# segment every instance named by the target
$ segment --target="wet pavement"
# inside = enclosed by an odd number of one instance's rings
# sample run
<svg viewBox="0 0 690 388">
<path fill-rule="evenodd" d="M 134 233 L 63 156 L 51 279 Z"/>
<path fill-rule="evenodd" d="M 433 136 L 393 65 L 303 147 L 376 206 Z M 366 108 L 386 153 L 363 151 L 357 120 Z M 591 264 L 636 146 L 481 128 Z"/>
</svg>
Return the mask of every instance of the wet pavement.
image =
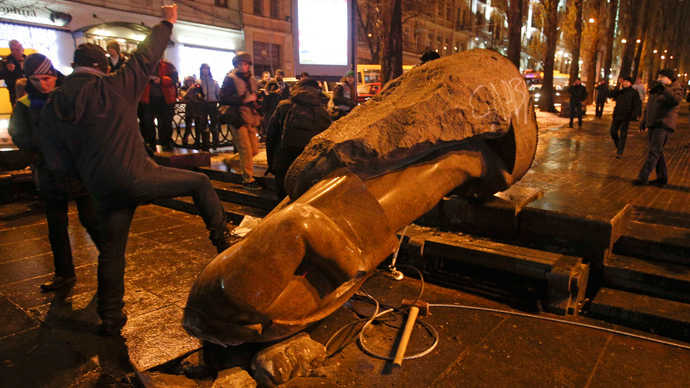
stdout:
<svg viewBox="0 0 690 388">
<path fill-rule="evenodd" d="M 74 207 L 70 211 L 70 230 L 78 280 L 74 288 L 63 294 L 40 294 L 38 286 L 52 276 L 52 260 L 43 211 L 33 203 L 17 203 L 0 206 L 0 387 L 133 386 L 134 370 L 144 371 L 198 349 L 202 344 L 185 334 L 179 322 L 188 291 L 197 274 L 215 255 L 200 217 L 153 205 L 141 206 L 134 216 L 127 252 L 125 308 L 130 319 L 123 332 L 125 340 L 105 339 L 96 335 L 97 318 L 95 304 L 97 251 L 78 222 Z M 568 387 L 641 386 L 681 387 L 690 385 L 689 350 L 586 328 L 488 312 L 437 307 L 423 320 L 439 331 L 440 344 L 426 357 L 405 361 L 401 369 L 392 368 L 390 363 L 368 356 L 353 342 L 328 360 L 320 376 L 291 386 L 398 387 L 503 386 Z M 630 203 L 642 208 L 655 209 L 662 222 L 681 222 L 690 211 L 690 193 L 688 106 L 684 105 L 680 128 L 670 139 L 666 148 L 671 182 L 664 188 L 631 186 L 646 154 L 646 138 L 632 123 L 623 159 L 615 159 L 615 149 L 608 133 L 609 115 L 600 120 L 587 119 L 582 129 L 561 127 L 568 121 L 548 116 L 540 117 L 540 143 L 533 168 L 518 185 L 543 189 L 544 197 L 535 206 L 583 215 L 605 213 Z M 400 283 L 375 275 L 364 288 L 383 303 L 397 306 L 402 298 L 413 298 L 422 283 L 409 277 Z M 354 301 L 309 330 L 313 338 L 323 343 L 342 325 L 372 313 L 370 304 Z M 425 284 L 424 301 L 481 306 L 511 310 L 510 306 L 459 291 Z M 390 353 L 402 318 L 396 315 L 391 322 L 374 326 L 367 333 L 367 344 L 380 353 Z M 433 341 L 420 326 L 415 331 L 409 353 L 421 351 Z M 239 350 L 223 367 L 248 366 L 251 354 Z M 578 317 L 579 321 L 604 325 L 600 322 Z"/>
</svg>

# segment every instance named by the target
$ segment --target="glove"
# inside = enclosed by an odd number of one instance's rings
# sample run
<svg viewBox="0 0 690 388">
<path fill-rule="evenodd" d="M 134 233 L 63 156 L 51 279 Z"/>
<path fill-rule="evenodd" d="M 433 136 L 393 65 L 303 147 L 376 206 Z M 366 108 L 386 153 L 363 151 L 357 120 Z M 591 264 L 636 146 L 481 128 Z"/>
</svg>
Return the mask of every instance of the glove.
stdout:
<svg viewBox="0 0 690 388">
<path fill-rule="evenodd" d="M 662 93 L 664 90 L 664 85 L 660 82 L 655 82 L 653 86 L 650 90 L 649 93 L 651 94 L 655 94 Z"/>
</svg>

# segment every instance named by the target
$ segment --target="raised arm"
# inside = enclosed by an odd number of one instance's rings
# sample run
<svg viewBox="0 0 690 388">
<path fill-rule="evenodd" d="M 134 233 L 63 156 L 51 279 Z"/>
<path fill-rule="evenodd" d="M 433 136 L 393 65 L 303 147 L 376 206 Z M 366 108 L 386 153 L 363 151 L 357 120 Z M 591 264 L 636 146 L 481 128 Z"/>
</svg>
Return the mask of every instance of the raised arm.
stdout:
<svg viewBox="0 0 690 388">
<path fill-rule="evenodd" d="M 104 81 L 113 85 L 121 94 L 134 103 L 138 101 L 156 65 L 160 60 L 166 48 L 171 36 L 173 25 L 177 19 L 177 5 L 162 6 L 165 20 L 152 28 L 152 32 L 144 41 L 140 43 L 137 49 L 131 56 L 127 64 L 115 73 L 108 76 Z"/>
</svg>

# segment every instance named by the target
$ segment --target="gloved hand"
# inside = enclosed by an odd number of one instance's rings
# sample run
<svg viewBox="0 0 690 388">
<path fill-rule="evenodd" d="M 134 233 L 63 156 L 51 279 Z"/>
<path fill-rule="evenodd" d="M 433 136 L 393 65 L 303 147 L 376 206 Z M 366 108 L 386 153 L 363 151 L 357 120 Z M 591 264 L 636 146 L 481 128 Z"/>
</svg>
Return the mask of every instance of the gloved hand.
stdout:
<svg viewBox="0 0 690 388">
<path fill-rule="evenodd" d="M 664 90 L 664 86 L 660 81 L 659 83 L 658 81 L 654 83 L 652 88 L 650 89 L 649 93 L 652 94 L 662 93 Z"/>
</svg>

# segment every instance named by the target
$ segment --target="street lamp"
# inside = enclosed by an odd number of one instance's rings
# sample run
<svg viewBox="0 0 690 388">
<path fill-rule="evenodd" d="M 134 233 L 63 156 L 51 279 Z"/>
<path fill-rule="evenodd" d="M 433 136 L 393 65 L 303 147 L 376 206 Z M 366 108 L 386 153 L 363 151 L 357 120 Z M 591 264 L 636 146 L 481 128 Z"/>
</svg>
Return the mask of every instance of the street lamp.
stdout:
<svg viewBox="0 0 690 388">
<path fill-rule="evenodd" d="M 637 44 L 641 43 L 641 39 L 637 39 L 636 42 Z"/>
<path fill-rule="evenodd" d="M 625 39 L 621 39 L 621 43 L 626 44 L 627 42 L 627 40 Z"/>
<path fill-rule="evenodd" d="M 655 48 L 653 51 L 654 54 L 657 54 L 658 52 L 657 48 L 656 50 Z"/>
<path fill-rule="evenodd" d="M 665 58 L 665 56 L 663 55 L 661 55 L 661 59 L 664 60 Z"/>
<path fill-rule="evenodd" d="M 590 23 L 594 23 L 597 21 L 593 18 L 589 18 L 588 21 Z"/>
</svg>

